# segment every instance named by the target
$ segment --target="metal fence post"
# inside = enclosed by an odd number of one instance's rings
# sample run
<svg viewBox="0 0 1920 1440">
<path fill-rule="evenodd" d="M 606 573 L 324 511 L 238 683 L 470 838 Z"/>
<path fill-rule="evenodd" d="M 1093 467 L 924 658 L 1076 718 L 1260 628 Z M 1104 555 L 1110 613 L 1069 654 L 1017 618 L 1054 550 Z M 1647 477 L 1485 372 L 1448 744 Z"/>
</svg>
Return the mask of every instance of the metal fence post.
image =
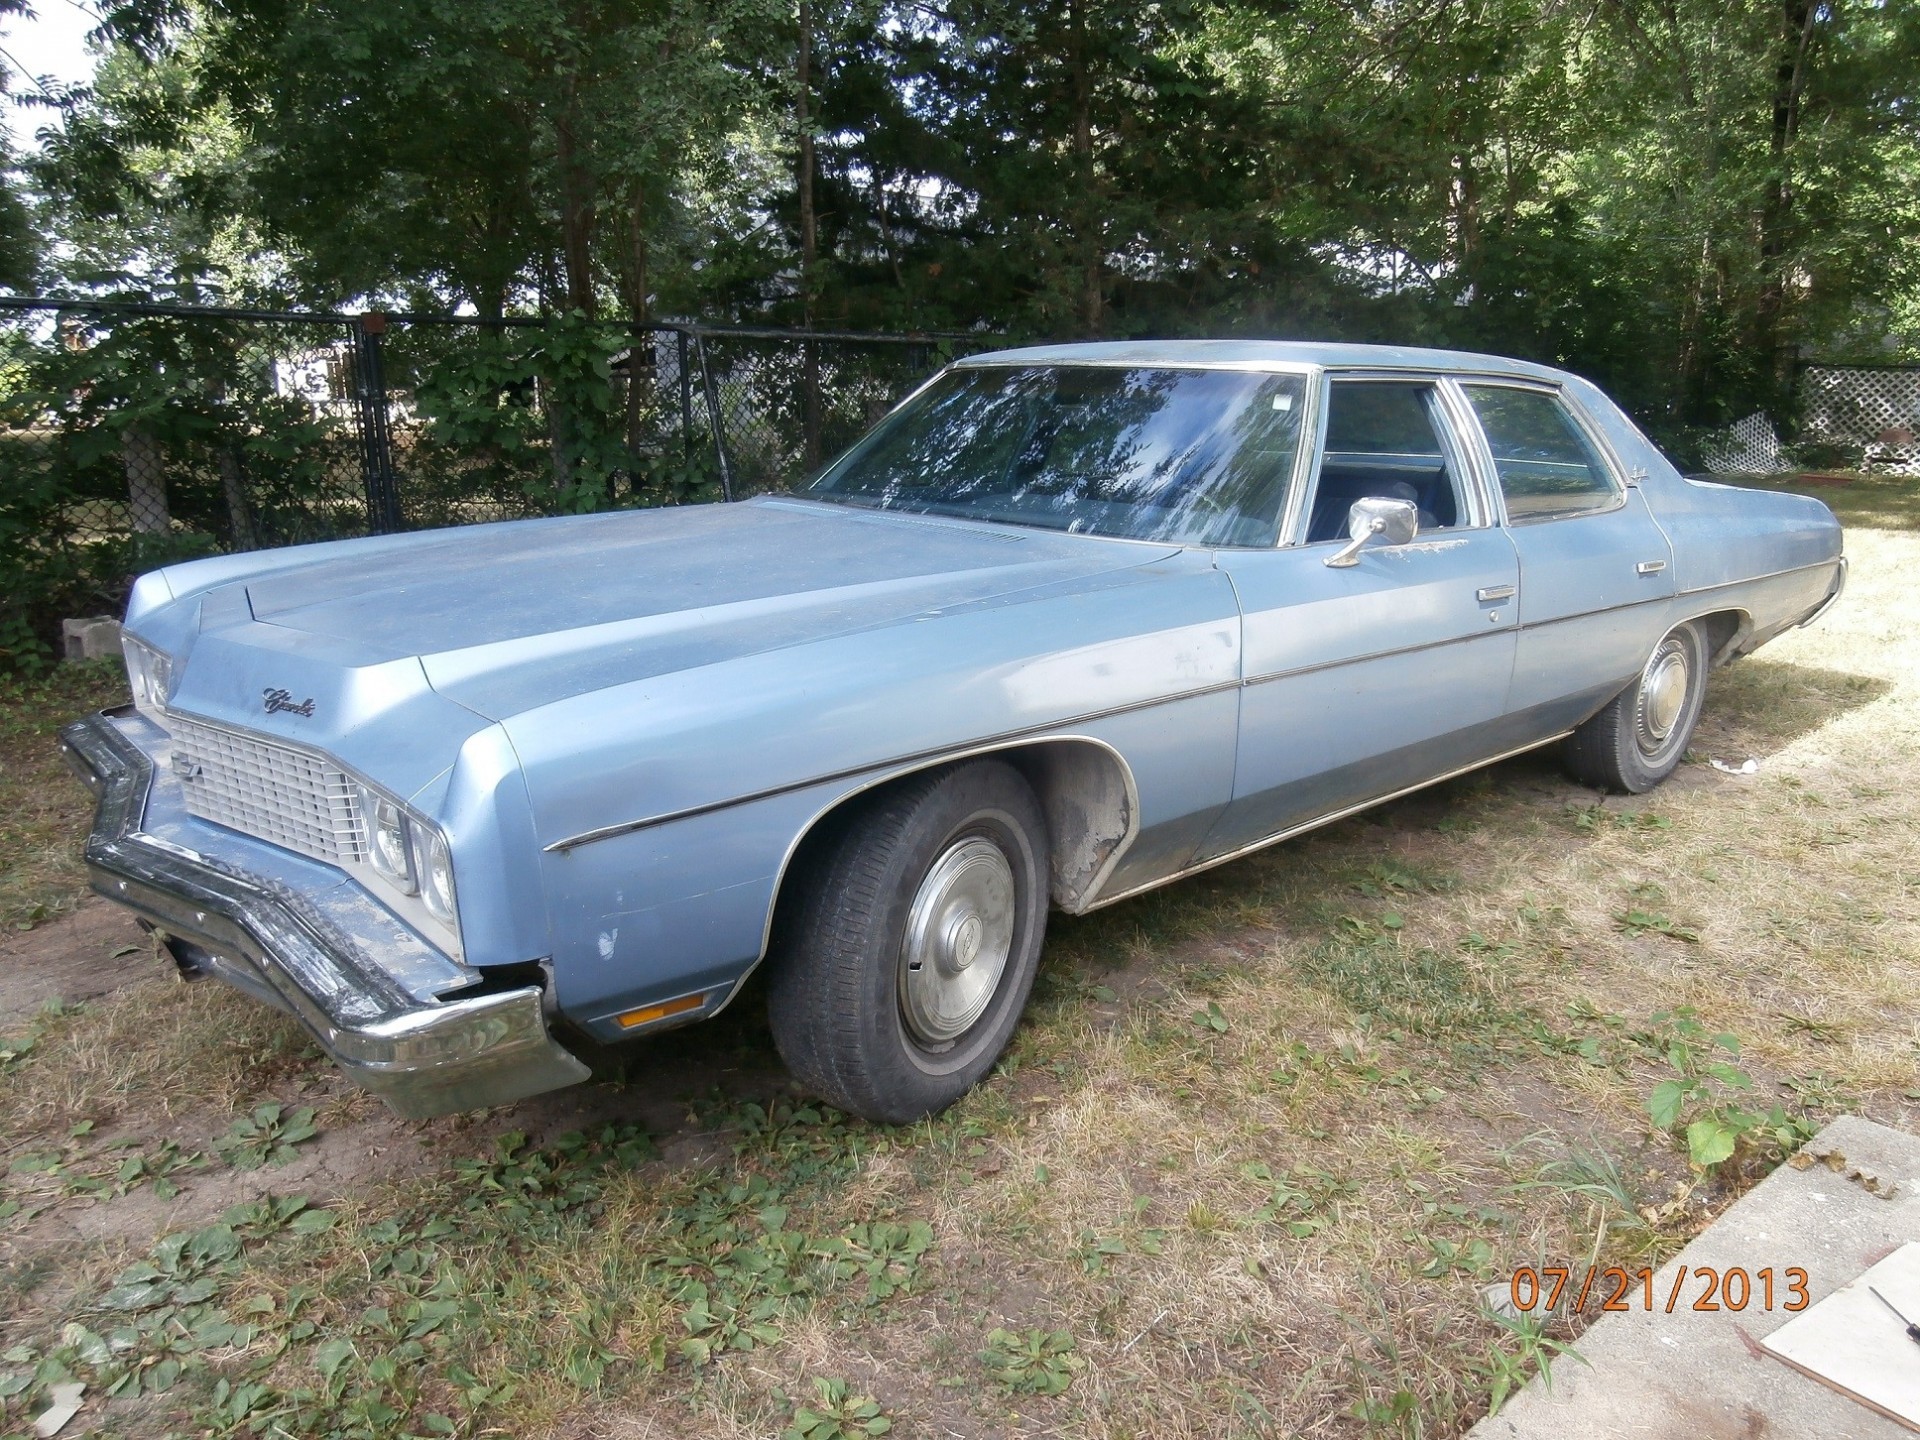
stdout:
<svg viewBox="0 0 1920 1440">
<path fill-rule="evenodd" d="M 356 392 L 369 529 L 374 534 L 397 532 L 404 527 L 393 465 L 387 391 L 383 371 L 381 340 L 387 325 L 386 314 L 367 311 L 354 319 L 354 333 Z"/>
<path fill-rule="evenodd" d="M 810 336 L 802 341 L 802 410 L 803 430 L 802 469 L 809 475 L 819 466 L 821 458 L 821 424 L 819 351 L 816 342 Z"/>
<path fill-rule="evenodd" d="M 695 336 L 710 424 L 712 429 L 724 500 L 729 502 L 733 499 L 731 465 L 725 441 L 716 383 L 709 360 L 704 333 L 696 331 Z"/>
<path fill-rule="evenodd" d="M 689 354 L 688 333 L 683 327 L 675 331 L 677 350 L 679 388 L 684 457 L 691 463 L 693 452 L 692 422 L 692 393 Z"/>
</svg>

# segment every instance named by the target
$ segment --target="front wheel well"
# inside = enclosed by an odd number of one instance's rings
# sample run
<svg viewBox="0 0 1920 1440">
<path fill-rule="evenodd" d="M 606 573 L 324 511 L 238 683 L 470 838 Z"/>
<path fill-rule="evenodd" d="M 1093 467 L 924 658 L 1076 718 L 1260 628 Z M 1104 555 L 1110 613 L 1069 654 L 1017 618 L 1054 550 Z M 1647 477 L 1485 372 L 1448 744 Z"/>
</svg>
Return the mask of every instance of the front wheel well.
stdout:
<svg viewBox="0 0 1920 1440">
<path fill-rule="evenodd" d="M 890 776 L 878 784 L 852 792 L 815 817 L 800 840 L 781 879 L 775 906 L 785 906 L 791 879 L 812 872 L 807 858 L 879 794 L 930 770 L 978 759 L 998 759 L 1018 770 L 1038 798 L 1048 831 L 1049 896 L 1055 906 L 1070 913 L 1082 913 L 1095 898 L 1098 889 L 1138 830 L 1139 803 L 1132 773 L 1118 752 L 1102 742 L 1076 737 L 1038 740 L 960 756 Z"/>
</svg>

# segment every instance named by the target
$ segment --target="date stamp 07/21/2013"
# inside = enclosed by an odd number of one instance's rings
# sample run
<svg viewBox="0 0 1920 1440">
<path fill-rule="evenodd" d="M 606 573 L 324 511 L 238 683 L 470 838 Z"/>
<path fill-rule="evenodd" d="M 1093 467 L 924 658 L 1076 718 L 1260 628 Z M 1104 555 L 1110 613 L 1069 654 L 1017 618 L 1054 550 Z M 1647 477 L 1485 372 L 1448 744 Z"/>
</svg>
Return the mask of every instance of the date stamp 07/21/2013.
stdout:
<svg viewBox="0 0 1920 1440">
<path fill-rule="evenodd" d="M 1800 1267 L 1728 1268 L 1679 1266 L 1670 1283 L 1656 1291 L 1653 1268 L 1545 1266 L 1524 1266 L 1514 1270 L 1509 1283 L 1509 1301 L 1519 1314 L 1555 1313 L 1565 1301 L 1573 1314 L 1583 1312 L 1594 1298 L 1602 1311 L 1659 1310 L 1670 1314 L 1683 1307 L 1705 1312 L 1746 1310 L 1799 1312 L 1809 1305 L 1806 1270 Z"/>
</svg>

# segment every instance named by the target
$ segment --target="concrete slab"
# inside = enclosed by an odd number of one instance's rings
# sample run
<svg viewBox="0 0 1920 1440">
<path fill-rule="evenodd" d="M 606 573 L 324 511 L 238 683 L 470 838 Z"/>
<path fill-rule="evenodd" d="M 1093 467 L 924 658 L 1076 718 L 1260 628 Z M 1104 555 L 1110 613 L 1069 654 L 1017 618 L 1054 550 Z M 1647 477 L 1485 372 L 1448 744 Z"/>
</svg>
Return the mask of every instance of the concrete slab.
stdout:
<svg viewBox="0 0 1920 1440">
<path fill-rule="evenodd" d="M 1920 1238 L 1920 1138 L 1851 1116 L 1831 1123 L 1801 1154 L 1817 1158 L 1803 1170 L 1784 1165 L 1731 1208 L 1654 1277 L 1652 1312 L 1642 1310 L 1642 1286 L 1634 1285 L 1633 1310 L 1608 1314 L 1584 1334 L 1575 1349 L 1589 1364 L 1566 1354 L 1551 1364 L 1551 1389 L 1539 1378 L 1469 1433 L 1472 1440 L 1729 1440 L 1816 1436 L 1848 1440 L 1911 1440 L 1912 1432 L 1767 1355 L 1757 1343 L 1787 1321 L 1785 1269 L 1804 1268 L 1809 1303 L 1817 1303 L 1899 1245 Z M 1721 1275 L 1737 1267 L 1752 1278 L 1752 1297 L 1743 1312 L 1693 1310 L 1707 1282 L 1697 1277 L 1703 1267 Z M 1774 1310 L 1764 1309 L 1758 1273 L 1771 1266 L 1775 1274 Z M 1670 1315 L 1664 1309 L 1683 1265 L 1686 1269 L 1681 1301 Z"/>
<path fill-rule="evenodd" d="M 62 620 L 64 658 L 70 660 L 88 660 L 106 658 L 119 658 L 121 654 L 121 626 L 112 616 Z"/>
</svg>

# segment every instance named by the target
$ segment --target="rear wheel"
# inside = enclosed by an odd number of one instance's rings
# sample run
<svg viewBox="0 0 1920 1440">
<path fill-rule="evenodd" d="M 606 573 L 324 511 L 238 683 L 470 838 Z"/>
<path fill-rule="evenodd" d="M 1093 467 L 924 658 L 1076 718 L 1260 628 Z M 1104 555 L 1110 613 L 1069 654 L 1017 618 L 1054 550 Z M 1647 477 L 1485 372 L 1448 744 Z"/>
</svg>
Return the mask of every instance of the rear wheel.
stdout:
<svg viewBox="0 0 1920 1440">
<path fill-rule="evenodd" d="M 1030 991 L 1045 933 L 1047 867 L 1044 817 L 1025 778 L 1003 761 L 981 760 L 912 777 L 866 800 L 811 857 L 783 919 L 770 967 L 769 1018 L 777 1046 L 795 1076 L 836 1107 L 878 1122 L 903 1123 L 947 1107 L 982 1078 L 1005 1049 Z"/>
<path fill-rule="evenodd" d="M 1646 793 L 1668 777 L 1684 757 L 1704 700 L 1709 654 L 1705 634 L 1697 622 L 1686 623 L 1669 632 L 1655 648 L 1635 682 L 1565 741 L 1563 756 L 1574 777 L 1598 788 L 1633 794 Z"/>
</svg>

